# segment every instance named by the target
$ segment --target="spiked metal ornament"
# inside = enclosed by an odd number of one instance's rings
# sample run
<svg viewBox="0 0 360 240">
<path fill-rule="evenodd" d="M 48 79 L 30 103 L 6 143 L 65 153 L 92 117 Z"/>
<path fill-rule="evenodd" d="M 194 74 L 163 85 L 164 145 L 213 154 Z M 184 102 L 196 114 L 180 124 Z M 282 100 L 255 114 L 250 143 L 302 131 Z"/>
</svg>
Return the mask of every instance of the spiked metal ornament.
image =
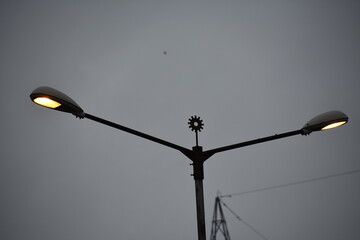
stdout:
<svg viewBox="0 0 360 240">
<path fill-rule="evenodd" d="M 198 132 L 199 132 L 203 129 L 204 123 L 203 125 L 203 120 L 200 119 L 200 117 L 198 117 L 195 115 L 193 116 L 191 116 L 188 122 L 189 126 L 189 128 L 193 131 L 195 131 L 196 137 L 196 146 L 198 146 Z"/>
<path fill-rule="evenodd" d="M 195 115 L 196 116 L 191 116 L 191 118 L 189 120 L 188 125 L 189 123 L 189 128 L 193 131 L 198 132 L 199 130 L 199 132 L 203 129 L 204 123 L 203 125 L 203 120 L 200 119 L 200 117 L 198 117 Z"/>
</svg>

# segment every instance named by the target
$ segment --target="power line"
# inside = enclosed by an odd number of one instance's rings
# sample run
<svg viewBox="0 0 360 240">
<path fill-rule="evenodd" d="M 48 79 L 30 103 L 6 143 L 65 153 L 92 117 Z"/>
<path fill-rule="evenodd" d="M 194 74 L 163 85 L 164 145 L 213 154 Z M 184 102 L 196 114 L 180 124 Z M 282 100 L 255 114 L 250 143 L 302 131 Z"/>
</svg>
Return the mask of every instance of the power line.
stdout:
<svg viewBox="0 0 360 240">
<path fill-rule="evenodd" d="M 223 195 L 219 195 L 220 198 L 229 197 L 247 194 L 250 193 L 255 193 L 257 192 L 269 190 L 296 185 L 317 181 L 348 175 L 358 173 L 360 172 L 360 168 L 355 170 L 349 171 L 341 173 L 324 176 L 316 178 L 313 178 L 295 182 L 268 187 L 260 188 L 258 189 L 245 191 L 231 194 Z M 233 214 L 236 218 L 238 220 L 242 222 L 260 237 L 265 240 L 269 240 L 267 238 L 251 225 L 248 223 L 231 209 L 223 200 L 220 200 L 224 207 L 228 209 L 229 212 Z"/>
<path fill-rule="evenodd" d="M 275 186 L 260 188 L 258 189 L 245 191 L 231 194 L 223 195 L 219 196 L 222 198 L 226 197 L 230 197 L 252 193 L 269 190 L 296 185 L 306 183 L 323 180 L 331 178 L 343 176 L 352 174 L 359 173 L 360 171 L 360 169 L 356 169 L 356 170 L 349 171 L 341 173 L 330 175 L 320 177 L 316 178 L 309 179 L 296 182 L 279 185 Z"/>
<path fill-rule="evenodd" d="M 270 240 L 267 238 L 251 225 L 244 220 L 244 219 L 239 217 L 231 208 L 226 205 L 228 204 L 224 204 L 226 203 L 222 201 L 224 200 L 220 200 L 224 207 L 228 209 L 238 220 L 242 222 L 249 228 L 254 232 L 260 237 L 265 240 Z"/>
</svg>

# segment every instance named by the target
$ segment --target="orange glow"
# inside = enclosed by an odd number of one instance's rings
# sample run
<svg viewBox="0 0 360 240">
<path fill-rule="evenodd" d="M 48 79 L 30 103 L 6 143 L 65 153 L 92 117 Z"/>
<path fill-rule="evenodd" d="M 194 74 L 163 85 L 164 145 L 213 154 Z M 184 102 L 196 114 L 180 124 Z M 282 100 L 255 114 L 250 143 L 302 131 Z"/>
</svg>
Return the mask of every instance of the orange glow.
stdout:
<svg viewBox="0 0 360 240">
<path fill-rule="evenodd" d="M 56 108 L 62 105 L 60 103 L 46 97 L 38 97 L 39 98 L 35 98 L 33 101 L 38 104 L 49 108 Z"/>
<path fill-rule="evenodd" d="M 328 125 L 322 128 L 321 130 L 326 130 L 338 127 L 346 123 L 346 121 L 342 121 L 340 122 L 336 122 Z"/>
</svg>

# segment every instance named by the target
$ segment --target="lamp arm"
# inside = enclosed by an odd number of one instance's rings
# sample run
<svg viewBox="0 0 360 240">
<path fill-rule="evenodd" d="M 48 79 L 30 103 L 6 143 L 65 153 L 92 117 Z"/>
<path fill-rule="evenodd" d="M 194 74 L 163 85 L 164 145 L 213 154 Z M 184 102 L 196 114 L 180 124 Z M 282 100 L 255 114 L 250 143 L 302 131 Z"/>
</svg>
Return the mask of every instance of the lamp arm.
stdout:
<svg viewBox="0 0 360 240">
<path fill-rule="evenodd" d="M 208 157 L 207 158 L 211 156 L 216 153 L 234 149 L 251 145 L 269 141 L 274 140 L 281 138 L 293 136 L 293 135 L 304 134 L 303 129 L 299 129 L 301 130 L 297 130 L 280 134 L 276 134 L 272 136 L 261 138 L 244 142 L 230 145 L 210 150 L 204 151 L 204 155 Z"/>
<path fill-rule="evenodd" d="M 86 112 L 84 117 L 92 120 L 109 126 L 126 132 L 149 140 L 166 146 L 174 149 L 178 150 L 187 156 L 191 154 L 192 151 L 188 149 L 178 145 L 172 143 L 155 137 L 138 131 L 109 121 L 92 115 L 87 113 Z"/>
</svg>

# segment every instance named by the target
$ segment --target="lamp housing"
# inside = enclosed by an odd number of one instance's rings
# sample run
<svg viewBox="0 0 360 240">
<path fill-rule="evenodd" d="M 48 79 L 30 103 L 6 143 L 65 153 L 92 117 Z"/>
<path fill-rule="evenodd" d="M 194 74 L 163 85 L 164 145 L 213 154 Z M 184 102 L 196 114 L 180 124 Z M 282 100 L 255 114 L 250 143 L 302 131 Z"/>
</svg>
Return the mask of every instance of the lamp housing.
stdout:
<svg viewBox="0 0 360 240">
<path fill-rule="evenodd" d="M 37 104 L 48 108 L 64 112 L 67 112 L 72 114 L 80 118 L 84 118 L 85 114 L 82 108 L 71 98 L 62 92 L 53 88 L 45 86 L 41 86 L 43 87 L 39 87 L 32 91 L 30 95 L 31 100 Z"/>
<path fill-rule="evenodd" d="M 313 118 L 304 125 L 302 129 L 303 130 L 303 134 L 309 134 L 314 131 L 326 130 L 341 126 L 342 125 L 347 123 L 349 118 L 346 114 L 340 111 L 330 111 L 319 115 Z"/>
</svg>

